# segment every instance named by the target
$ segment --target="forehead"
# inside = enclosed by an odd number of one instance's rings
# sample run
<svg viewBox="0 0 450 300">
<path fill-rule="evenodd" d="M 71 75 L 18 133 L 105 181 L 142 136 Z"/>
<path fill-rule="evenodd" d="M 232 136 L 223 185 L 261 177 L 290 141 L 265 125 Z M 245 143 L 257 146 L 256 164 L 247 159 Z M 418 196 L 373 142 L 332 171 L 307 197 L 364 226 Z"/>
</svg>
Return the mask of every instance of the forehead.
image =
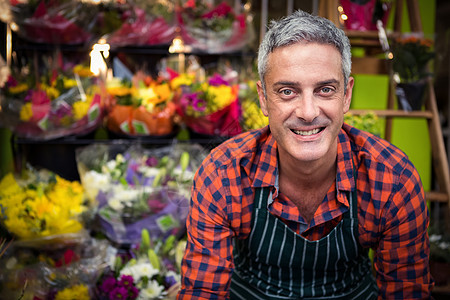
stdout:
<svg viewBox="0 0 450 300">
<path fill-rule="evenodd" d="M 313 43 L 297 43 L 275 49 L 268 57 L 266 77 L 291 76 L 305 75 L 314 76 L 324 76 L 343 77 L 342 70 L 342 59 L 340 53 L 333 45 Z"/>
</svg>

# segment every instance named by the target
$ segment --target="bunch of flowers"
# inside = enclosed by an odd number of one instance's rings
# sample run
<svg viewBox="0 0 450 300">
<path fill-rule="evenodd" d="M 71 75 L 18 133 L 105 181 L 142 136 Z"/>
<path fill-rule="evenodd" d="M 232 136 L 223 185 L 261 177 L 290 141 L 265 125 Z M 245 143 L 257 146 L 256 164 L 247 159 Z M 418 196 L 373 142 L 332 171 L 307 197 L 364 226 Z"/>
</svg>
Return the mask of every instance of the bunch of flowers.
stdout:
<svg viewBox="0 0 450 300">
<path fill-rule="evenodd" d="M 16 177 L 11 173 L 7 174 L 0 182 L 0 194 L 1 220 L 7 230 L 20 242 L 25 244 L 28 242 L 34 245 L 40 245 L 51 244 L 50 241 L 58 242 L 62 240 L 64 242 L 76 241 L 85 236 L 82 220 L 83 215 L 88 208 L 85 198 L 83 188 L 80 183 L 76 181 L 70 182 L 47 170 L 35 171 L 24 171 L 23 177 Z"/>
<path fill-rule="evenodd" d="M 191 184 L 195 170 L 198 168 L 203 152 L 198 145 L 173 146 L 150 150 L 145 150 L 136 145 L 130 147 L 99 145 L 92 145 L 80 150 L 77 154 L 78 167 L 82 183 L 90 200 L 98 203 L 99 209 L 97 215 L 100 221 L 102 231 L 109 239 L 118 244 L 127 244 L 136 243 L 139 239 L 142 228 L 147 228 L 154 237 L 161 237 L 182 232 L 187 215 Z"/>
<path fill-rule="evenodd" d="M 109 111 L 107 119 L 107 125 L 108 129 L 115 133 L 136 136 L 161 136 L 171 134 L 175 128 L 175 105 L 172 101 L 174 94 L 168 80 L 161 78 L 155 79 L 141 72 L 137 72 L 131 80 L 127 79 L 114 78 L 107 82 L 107 92 L 112 98 L 112 106 Z"/>
<path fill-rule="evenodd" d="M 247 11 L 241 12 L 235 12 L 232 7 L 227 1 L 223 1 L 214 6 L 214 1 L 188 0 L 183 2 L 178 9 L 178 21 L 180 25 L 181 32 L 181 36 L 185 44 L 190 45 L 192 48 L 210 53 L 238 51 L 248 45 L 253 40 L 253 32 L 249 15 Z"/>
<path fill-rule="evenodd" d="M 242 119 L 241 124 L 244 131 L 261 128 L 268 125 L 268 119 L 263 113 L 259 105 L 256 83 L 254 80 L 247 80 L 249 81 L 240 84 L 239 89 L 239 97 L 241 105 L 242 111 Z"/>
<path fill-rule="evenodd" d="M 239 104 L 238 93 L 239 88 L 238 84 L 232 85 L 220 75 L 216 73 L 203 82 L 192 81 L 192 82 L 180 80 L 181 95 L 178 100 L 179 112 L 187 126 L 193 131 L 197 133 L 210 135 L 231 136 L 238 134 L 242 131 L 239 121 L 241 113 Z"/>
<path fill-rule="evenodd" d="M 406 36 L 395 39 L 392 45 L 392 50 L 393 56 L 392 65 L 398 82 L 405 83 L 415 82 L 425 78 L 430 75 L 428 68 L 428 64 L 434 57 L 434 53 L 431 48 L 432 46 L 432 40 L 411 35 L 410 36 Z"/>
<path fill-rule="evenodd" d="M 95 282 L 107 265 L 110 252 L 114 250 L 106 241 L 87 237 L 82 242 L 63 245 L 50 249 L 42 248 L 38 249 L 22 247 L 14 243 L 12 248 L 0 262 L 1 271 L 0 278 L 0 291 L 5 299 L 43 299 L 91 299 L 91 295 L 95 288 Z"/>
<path fill-rule="evenodd" d="M 176 22 L 174 12 L 174 4 L 168 1 L 158 0 L 130 0 L 126 1 L 117 1 L 113 6 L 120 17 L 121 26 L 115 30 L 107 33 L 106 37 L 109 43 L 114 46 L 125 46 L 170 44 L 175 36 Z"/>
<path fill-rule="evenodd" d="M 178 241 L 173 234 L 164 240 L 158 239 L 151 239 L 148 231 L 144 228 L 141 233 L 141 241 L 130 251 L 129 255 L 117 255 L 115 259 L 100 278 L 97 284 L 98 298 L 107 300 L 112 299 L 125 299 L 123 300 L 142 299 L 148 300 L 155 299 L 174 299 L 180 286 L 180 270 L 181 258 L 184 252 L 185 245 L 185 241 Z"/>
<path fill-rule="evenodd" d="M 51 68 L 49 72 L 39 76 L 34 76 L 34 71 L 26 68 L 18 72 L 12 72 L 1 91 L 4 97 L 1 104 L 3 121 L 5 126 L 10 127 L 19 137 L 38 139 L 50 139 L 73 134 L 85 134 L 100 125 L 102 118 L 101 90 L 98 78 L 93 76 L 88 67 L 80 65 L 57 68 Z"/>
<path fill-rule="evenodd" d="M 8 0 L 12 19 L 8 21 L 18 24 L 18 33 L 24 38 L 33 42 L 44 43 L 67 44 L 77 44 L 84 43 L 90 40 L 92 36 L 90 32 L 94 26 L 98 11 L 97 6 L 93 2 L 85 1 L 61 0 Z"/>
</svg>

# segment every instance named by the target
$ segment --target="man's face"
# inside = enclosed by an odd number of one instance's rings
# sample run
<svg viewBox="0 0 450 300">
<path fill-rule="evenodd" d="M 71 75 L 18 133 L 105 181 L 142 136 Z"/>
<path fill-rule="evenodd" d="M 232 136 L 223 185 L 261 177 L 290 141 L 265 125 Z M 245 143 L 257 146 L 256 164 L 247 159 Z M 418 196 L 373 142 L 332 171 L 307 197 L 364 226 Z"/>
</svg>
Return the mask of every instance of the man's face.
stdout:
<svg viewBox="0 0 450 300">
<path fill-rule="evenodd" d="M 337 137 L 343 122 L 343 116 L 348 110 L 350 105 L 353 85 L 353 78 L 349 79 L 346 94 L 342 70 L 340 52 L 333 46 L 314 43 L 303 44 L 299 43 L 278 48 L 269 55 L 266 76 L 265 74 L 266 96 L 264 96 L 260 81 L 258 85 L 258 93 L 262 111 L 268 117 L 271 131 L 278 144 L 279 158 L 307 162 L 325 159 L 335 159 L 337 148 Z"/>
</svg>

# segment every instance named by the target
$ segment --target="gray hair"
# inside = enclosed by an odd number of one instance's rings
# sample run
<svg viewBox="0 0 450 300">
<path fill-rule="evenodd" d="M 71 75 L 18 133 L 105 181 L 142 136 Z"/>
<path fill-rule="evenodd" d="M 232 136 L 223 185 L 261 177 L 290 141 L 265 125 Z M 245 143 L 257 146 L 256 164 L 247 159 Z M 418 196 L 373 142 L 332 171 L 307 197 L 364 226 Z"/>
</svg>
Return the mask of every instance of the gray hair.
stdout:
<svg viewBox="0 0 450 300">
<path fill-rule="evenodd" d="M 259 47 L 258 56 L 258 71 L 264 92 L 266 91 L 264 79 L 267 69 L 268 56 L 277 48 L 297 43 L 303 42 L 307 43 L 309 42 L 333 45 L 340 52 L 342 60 L 342 69 L 344 77 L 344 83 L 346 88 L 351 71 L 351 48 L 349 40 L 344 31 L 338 28 L 328 19 L 312 15 L 303 11 L 299 10 L 292 14 L 277 21 L 271 21 L 269 29 Z"/>
</svg>

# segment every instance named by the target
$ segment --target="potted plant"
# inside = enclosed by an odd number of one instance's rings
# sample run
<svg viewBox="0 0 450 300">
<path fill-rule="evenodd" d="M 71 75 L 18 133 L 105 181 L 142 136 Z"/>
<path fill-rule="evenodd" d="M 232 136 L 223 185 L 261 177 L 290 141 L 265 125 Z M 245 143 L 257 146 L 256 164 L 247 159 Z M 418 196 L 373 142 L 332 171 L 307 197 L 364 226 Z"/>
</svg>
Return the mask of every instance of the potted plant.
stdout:
<svg viewBox="0 0 450 300">
<path fill-rule="evenodd" d="M 405 111 L 420 110 L 422 106 L 426 83 L 426 78 L 431 75 L 428 66 L 430 62 L 434 57 L 434 53 L 431 48 L 432 46 L 432 41 L 426 38 L 410 35 L 397 38 L 392 45 L 392 52 L 393 56 L 392 65 L 394 73 L 394 79 L 397 84 L 396 91 L 399 107 Z"/>
</svg>

